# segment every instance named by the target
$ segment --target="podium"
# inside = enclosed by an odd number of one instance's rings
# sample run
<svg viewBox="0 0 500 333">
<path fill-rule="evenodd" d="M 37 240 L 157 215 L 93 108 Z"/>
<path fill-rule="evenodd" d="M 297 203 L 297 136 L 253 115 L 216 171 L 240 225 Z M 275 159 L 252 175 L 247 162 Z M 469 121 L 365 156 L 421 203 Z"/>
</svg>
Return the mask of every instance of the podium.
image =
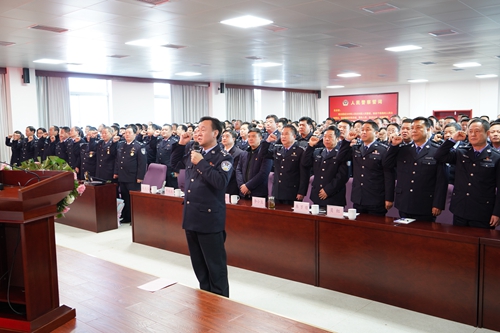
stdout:
<svg viewBox="0 0 500 333">
<path fill-rule="evenodd" d="M 4 190 L 0 190 L 0 332 L 50 332 L 75 317 L 75 310 L 64 305 L 60 306 L 59 298 L 54 223 L 54 216 L 57 212 L 57 203 L 66 196 L 74 187 L 74 176 L 72 172 L 44 171 L 33 172 L 2 170 L 0 174 L 0 182 L 4 184 Z"/>
</svg>

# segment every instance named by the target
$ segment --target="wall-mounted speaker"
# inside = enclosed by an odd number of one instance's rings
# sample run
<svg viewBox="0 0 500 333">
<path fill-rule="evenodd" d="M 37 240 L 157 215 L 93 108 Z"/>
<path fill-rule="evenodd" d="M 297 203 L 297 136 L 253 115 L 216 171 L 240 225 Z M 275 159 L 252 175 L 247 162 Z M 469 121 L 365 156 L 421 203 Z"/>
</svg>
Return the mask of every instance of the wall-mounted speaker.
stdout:
<svg viewBox="0 0 500 333">
<path fill-rule="evenodd" d="M 29 68 L 23 68 L 23 76 L 22 74 L 23 83 L 28 84 L 30 83 L 30 72 Z"/>
<path fill-rule="evenodd" d="M 224 93 L 225 88 L 225 84 L 224 83 L 220 83 L 219 91 L 220 93 Z"/>
<path fill-rule="evenodd" d="M 317 98 L 320 99 L 321 99 L 321 90 L 317 91 Z"/>
</svg>

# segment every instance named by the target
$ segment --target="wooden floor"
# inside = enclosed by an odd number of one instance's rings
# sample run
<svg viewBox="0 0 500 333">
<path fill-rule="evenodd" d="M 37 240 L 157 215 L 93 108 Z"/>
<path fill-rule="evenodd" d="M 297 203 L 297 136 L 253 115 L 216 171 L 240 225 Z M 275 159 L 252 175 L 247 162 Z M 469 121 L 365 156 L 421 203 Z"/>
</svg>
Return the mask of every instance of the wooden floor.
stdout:
<svg viewBox="0 0 500 333">
<path fill-rule="evenodd" d="M 58 333 L 75 332 L 163 332 L 187 333 L 204 332 L 226 332 L 230 333 L 261 332 L 328 332 L 317 328 L 241 304 L 219 296 L 177 284 L 153 293 L 139 289 L 136 287 L 158 278 L 62 247 L 57 246 L 60 295 L 60 303 L 76 309 L 76 318 L 54 331 Z"/>
</svg>

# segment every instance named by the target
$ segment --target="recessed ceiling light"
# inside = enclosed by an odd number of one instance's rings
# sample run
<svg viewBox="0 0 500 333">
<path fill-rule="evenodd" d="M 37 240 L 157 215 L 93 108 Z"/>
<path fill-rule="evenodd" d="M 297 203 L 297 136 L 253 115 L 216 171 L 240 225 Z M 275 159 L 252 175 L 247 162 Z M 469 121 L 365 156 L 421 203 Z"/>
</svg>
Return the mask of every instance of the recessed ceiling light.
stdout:
<svg viewBox="0 0 500 333">
<path fill-rule="evenodd" d="M 457 63 L 452 65 L 459 68 L 461 68 L 477 67 L 481 66 L 481 64 L 476 62 L 465 62 L 463 63 Z"/>
<path fill-rule="evenodd" d="M 227 20 L 224 20 L 219 23 L 238 27 L 242 28 L 246 28 L 257 27 L 270 24 L 274 22 L 273 21 L 256 17 L 249 15 L 245 15 L 247 16 L 243 16 Z"/>
<path fill-rule="evenodd" d="M 331 85 L 333 86 L 328 86 L 325 88 L 333 89 L 344 88 L 344 86 L 342 85 Z"/>
<path fill-rule="evenodd" d="M 260 62 L 252 64 L 252 66 L 257 67 L 272 67 L 279 66 L 283 65 L 281 63 L 269 62 Z"/>
<path fill-rule="evenodd" d="M 282 80 L 267 80 L 263 82 L 267 83 L 283 83 L 286 81 Z"/>
<path fill-rule="evenodd" d="M 182 76 L 195 76 L 200 75 L 203 73 L 193 72 L 178 72 L 180 73 L 175 73 L 175 75 Z"/>
<path fill-rule="evenodd" d="M 343 73 L 336 75 L 339 77 L 348 78 L 353 77 L 357 77 L 361 76 L 361 74 L 350 72 L 348 73 Z"/>
<path fill-rule="evenodd" d="M 149 39 L 139 39 L 141 40 L 136 40 L 127 42 L 125 43 L 126 45 L 141 46 L 145 47 L 160 46 L 167 44 L 169 44 L 157 40 Z"/>
<path fill-rule="evenodd" d="M 474 77 L 479 78 L 493 78 L 499 76 L 495 74 L 478 74 Z"/>
<path fill-rule="evenodd" d="M 44 58 L 46 59 L 39 59 L 32 62 L 38 63 L 51 64 L 59 64 L 66 63 L 66 61 L 54 59 L 48 59 Z"/>
<path fill-rule="evenodd" d="M 426 79 L 408 79 L 407 82 L 412 83 L 419 83 L 428 82 L 428 80 Z"/>
<path fill-rule="evenodd" d="M 385 50 L 393 52 L 401 52 L 405 51 L 418 50 L 423 48 L 418 46 L 412 45 L 404 45 L 402 46 L 391 47 L 385 48 Z"/>
</svg>

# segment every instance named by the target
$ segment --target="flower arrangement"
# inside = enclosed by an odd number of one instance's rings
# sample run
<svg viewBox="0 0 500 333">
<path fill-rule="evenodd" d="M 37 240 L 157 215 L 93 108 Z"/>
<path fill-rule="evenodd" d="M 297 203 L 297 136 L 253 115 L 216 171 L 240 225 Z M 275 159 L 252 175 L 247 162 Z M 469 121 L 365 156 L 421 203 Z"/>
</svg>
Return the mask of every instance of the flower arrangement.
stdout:
<svg viewBox="0 0 500 333">
<path fill-rule="evenodd" d="M 58 202 L 57 206 L 57 210 L 58 214 L 54 217 L 57 218 L 55 219 L 64 217 L 64 214 L 70 210 L 69 205 L 80 195 L 82 195 L 86 188 L 84 184 L 80 184 L 77 179 L 77 176 L 73 169 L 68 165 L 66 161 L 56 156 L 49 156 L 43 163 L 39 157 L 38 161 L 30 160 L 22 162 L 18 168 L 21 169 L 33 171 L 66 171 L 74 173 L 74 187 L 72 191 L 64 198 Z"/>
</svg>

